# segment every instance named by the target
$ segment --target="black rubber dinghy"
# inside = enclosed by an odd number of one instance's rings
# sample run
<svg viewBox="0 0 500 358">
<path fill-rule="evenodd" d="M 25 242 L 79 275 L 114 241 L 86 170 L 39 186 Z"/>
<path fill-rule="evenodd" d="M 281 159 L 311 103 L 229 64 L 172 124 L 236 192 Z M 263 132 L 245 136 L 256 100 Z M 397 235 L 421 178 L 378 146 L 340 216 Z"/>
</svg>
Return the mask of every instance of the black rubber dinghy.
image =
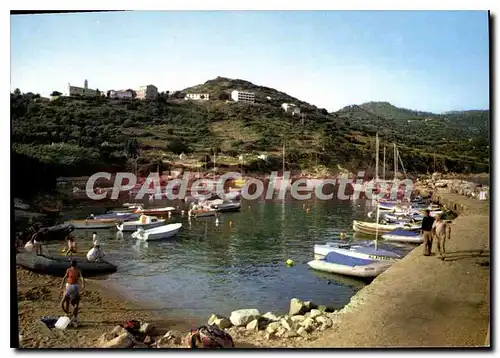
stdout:
<svg viewBox="0 0 500 358">
<path fill-rule="evenodd" d="M 70 266 L 73 259 L 77 261 L 77 268 L 81 271 L 84 278 L 88 277 L 92 277 L 110 274 L 116 272 L 117 268 L 118 267 L 106 261 L 94 262 L 90 262 L 85 258 L 74 258 L 62 256 L 49 257 L 44 255 L 36 255 L 35 253 L 27 252 L 16 254 L 16 265 L 37 273 L 45 274 L 62 277 L 65 275 L 66 271 Z"/>
<path fill-rule="evenodd" d="M 39 229 L 39 236 L 38 240 L 42 242 L 55 241 L 64 241 L 67 235 L 69 235 L 75 229 L 73 225 L 69 224 L 62 224 L 49 227 L 43 227 Z"/>
</svg>

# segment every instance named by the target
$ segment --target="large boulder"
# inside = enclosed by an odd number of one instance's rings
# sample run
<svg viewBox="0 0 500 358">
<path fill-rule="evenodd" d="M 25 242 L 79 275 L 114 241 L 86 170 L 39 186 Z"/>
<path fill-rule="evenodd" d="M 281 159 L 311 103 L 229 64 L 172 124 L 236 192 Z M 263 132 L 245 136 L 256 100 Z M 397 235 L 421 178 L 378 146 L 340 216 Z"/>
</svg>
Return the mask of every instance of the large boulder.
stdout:
<svg viewBox="0 0 500 358">
<path fill-rule="evenodd" d="M 280 322 L 273 322 L 269 324 L 266 329 L 266 332 L 271 333 L 275 333 L 281 326 Z"/>
<path fill-rule="evenodd" d="M 268 319 L 270 321 L 279 321 L 280 319 L 279 317 L 270 312 L 268 312 L 261 316 L 264 318 Z"/>
<path fill-rule="evenodd" d="M 130 335 L 131 334 L 125 333 L 124 333 L 115 338 L 100 345 L 99 348 L 130 348 L 134 345 L 134 341 Z"/>
<path fill-rule="evenodd" d="M 237 310 L 232 312 L 230 318 L 231 323 L 236 326 L 245 326 L 250 322 L 255 319 L 259 317 L 260 315 L 259 311 L 256 309 L 240 309 L 242 310 Z"/>
<path fill-rule="evenodd" d="M 207 323 L 209 324 L 207 325 L 212 325 L 214 324 L 221 329 L 225 329 L 231 327 L 232 325 L 231 321 L 226 317 L 217 315 L 218 314 L 212 314 Z"/>
</svg>

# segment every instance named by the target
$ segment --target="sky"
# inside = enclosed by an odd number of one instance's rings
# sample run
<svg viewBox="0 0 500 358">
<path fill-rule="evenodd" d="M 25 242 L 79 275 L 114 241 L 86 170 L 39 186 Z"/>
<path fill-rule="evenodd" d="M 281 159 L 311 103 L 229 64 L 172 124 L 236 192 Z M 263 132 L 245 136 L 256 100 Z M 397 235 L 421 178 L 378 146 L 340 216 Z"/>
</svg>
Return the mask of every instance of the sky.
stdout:
<svg viewBox="0 0 500 358">
<path fill-rule="evenodd" d="M 136 11 L 120 12 L 35 15 L 11 15 L 11 91 L 18 87 L 22 92 L 32 92 L 47 96 L 54 90 L 65 93 L 68 83 L 82 87 L 86 78 L 90 88 L 101 90 L 135 88 L 152 83 L 161 91 L 183 89 L 220 76 L 247 80 L 256 84 L 278 89 L 302 100 L 332 111 L 350 105 L 373 101 L 386 101 L 400 107 L 441 113 L 448 110 L 489 109 L 489 50 L 488 13 L 484 11 Z"/>
</svg>

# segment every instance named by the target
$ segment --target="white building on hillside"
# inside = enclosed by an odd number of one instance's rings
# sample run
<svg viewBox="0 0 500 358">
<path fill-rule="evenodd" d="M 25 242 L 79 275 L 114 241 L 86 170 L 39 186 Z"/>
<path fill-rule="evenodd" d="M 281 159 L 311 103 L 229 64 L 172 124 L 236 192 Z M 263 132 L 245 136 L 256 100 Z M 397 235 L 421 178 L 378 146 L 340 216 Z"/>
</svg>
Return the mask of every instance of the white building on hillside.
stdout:
<svg viewBox="0 0 500 358">
<path fill-rule="evenodd" d="M 250 92 L 246 92 L 235 90 L 234 89 L 231 93 L 231 97 L 235 102 L 239 102 L 254 103 L 255 101 L 255 94 Z"/>
<path fill-rule="evenodd" d="M 204 100 L 208 101 L 210 96 L 208 93 L 205 93 L 201 94 L 186 94 L 185 96 L 185 100 Z"/>
<path fill-rule="evenodd" d="M 287 103 L 283 103 L 281 106 L 281 107 L 286 113 L 290 113 L 293 115 L 299 115 L 300 113 L 300 108 L 298 107 L 294 104 Z"/>
</svg>

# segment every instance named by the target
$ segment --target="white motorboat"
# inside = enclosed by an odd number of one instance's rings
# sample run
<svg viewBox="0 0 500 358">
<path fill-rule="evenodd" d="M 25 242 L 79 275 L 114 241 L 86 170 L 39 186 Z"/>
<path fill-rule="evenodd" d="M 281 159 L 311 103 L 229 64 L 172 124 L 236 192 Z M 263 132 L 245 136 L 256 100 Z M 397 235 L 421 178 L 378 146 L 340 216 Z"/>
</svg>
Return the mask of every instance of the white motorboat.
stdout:
<svg viewBox="0 0 500 358">
<path fill-rule="evenodd" d="M 411 243 L 418 244 L 423 242 L 423 238 L 418 231 L 410 231 L 399 228 L 387 233 L 382 235 L 382 239 L 389 241 L 407 243 Z"/>
<path fill-rule="evenodd" d="M 144 230 L 150 229 L 164 225 L 165 221 L 164 219 L 160 219 L 156 217 L 142 215 L 139 220 L 134 221 L 130 221 L 124 222 L 120 224 L 116 224 L 116 226 L 119 231 L 132 232 L 137 230 L 142 227 Z"/>
<path fill-rule="evenodd" d="M 374 245 L 374 241 L 360 241 L 356 243 L 348 243 L 332 242 L 324 244 L 318 244 L 314 245 L 314 255 L 315 259 L 324 259 L 329 253 L 334 252 L 347 256 L 361 259 L 393 262 L 403 258 L 400 254 L 392 251 L 376 247 Z"/>
<path fill-rule="evenodd" d="M 416 230 L 420 229 L 421 225 L 416 223 L 401 222 L 390 224 L 384 224 L 368 222 L 364 222 L 353 220 L 353 229 L 354 231 L 370 235 L 374 235 L 377 233 L 387 233 L 398 228 L 404 228 L 410 230 Z"/>
<path fill-rule="evenodd" d="M 175 223 L 161 226 L 154 228 L 145 230 L 141 227 L 131 235 L 134 238 L 146 241 L 160 240 L 168 238 L 173 236 L 177 234 L 182 227 L 182 223 Z"/>
</svg>

